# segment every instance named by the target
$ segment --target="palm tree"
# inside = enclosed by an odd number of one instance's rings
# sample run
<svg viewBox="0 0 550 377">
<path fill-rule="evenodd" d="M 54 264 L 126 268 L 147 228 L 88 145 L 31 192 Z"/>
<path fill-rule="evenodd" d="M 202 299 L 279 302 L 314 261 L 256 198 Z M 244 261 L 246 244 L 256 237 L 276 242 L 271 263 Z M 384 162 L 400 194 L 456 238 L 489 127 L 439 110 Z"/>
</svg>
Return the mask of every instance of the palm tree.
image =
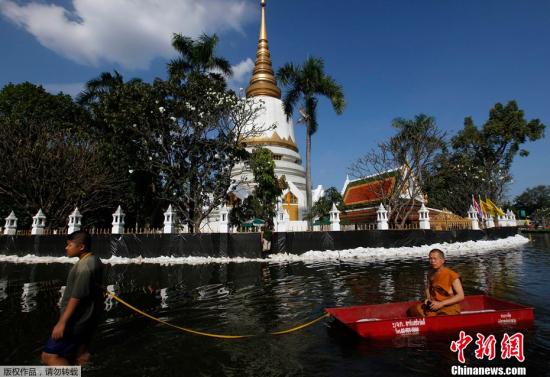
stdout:
<svg viewBox="0 0 550 377">
<path fill-rule="evenodd" d="M 277 73 L 277 79 L 288 89 L 283 98 L 283 105 L 285 113 L 289 119 L 292 117 L 294 110 L 301 98 L 302 102 L 299 112 L 301 116 L 299 122 L 303 122 L 306 127 L 306 187 L 307 211 L 310 212 L 312 207 L 311 180 L 311 137 L 317 130 L 318 126 L 316 114 L 318 99 L 321 96 L 327 97 L 331 102 L 334 111 L 338 114 L 342 114 L 345 107 L 345 100 L 342 86 L 335 82 L 333 78 L 325 74 L 323 60 L 319 58 L 310 57 L 301 65 L 295 65 L 288 63 L 279 69 Z"/>
<path fill-rule="evenodd" d="M 200 36 L 197 40 L 178 34 L 174 34 L 172 40 L 172 45 L 180 56 L 171 60 L 168 64 L 168 72 L 171 79 L 177 79 L 181 80 L 192 74 L 210 75 L 211 77 L 220 78 L 224 75 L 229 76 L 232 74 L 231 64 L 225 59 L 215 55 L 215 48 L 219 40 L 215 34 L 211 36 L 204 34 Z"/>
<path fill-rule="evenodd" d="M 89 105 L 99 99 L 102 95 L 111 93 L 116 89 L 125 85 L 123 77 L 118 71 L 114 70 L 114 74 L 107 72 L 103 72 L 97 77 L 88 81 L 86 84 L 85 88 L 77 97 L 77 102 L 82 105 Z M 142 80 L 138 78 L 134 78 L 125 83 L 129 85 L 142 82 Z"/>
</svg>

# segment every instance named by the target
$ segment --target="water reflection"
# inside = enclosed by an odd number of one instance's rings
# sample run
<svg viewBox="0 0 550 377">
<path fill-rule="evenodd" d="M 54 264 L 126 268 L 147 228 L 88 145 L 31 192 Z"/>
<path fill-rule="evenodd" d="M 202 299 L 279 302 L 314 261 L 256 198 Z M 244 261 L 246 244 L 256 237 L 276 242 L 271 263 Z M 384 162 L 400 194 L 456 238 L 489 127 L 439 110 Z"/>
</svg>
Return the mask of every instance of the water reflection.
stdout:
<svg viewBox="0 0 550 377">
<path fill-rule="evenodd" d="M 389 272 L 383 273 L 380 277 L 380 288 L 379 286 L 380 291 L 379 291 L 385 301 L 390 302 L 393 300 L 393 295 L 394 297 L 395 290 L 392 273 L 390 270 Z"/>
<path fill-rule="evenodd" d="M 1 280 L 0 281 L 0 301 L 1 301 L 5 300 L 8 296 L 7 294 L 8 280 L 4 279 L 3 279 Z"/>
<path fill-rule="evenodd" d="M 59 299 L 56 306 L 61 307 L 63 295 L 65 291 L 66 287 L 67 286 L 62 286 L 61 288 L 60 286 L 59 293 Z"/>
<path fill-rule="evenodd" d="M 24 283 L 22 290 L 21 299 L 21 312 L 30 312 L 36 309 L 37 305 L 36 296 L 39 291 L 39 283 Z"/>
<path fill-rule="evenodd" d="M 168 298 L 168 294 L 167 292 L 168 288 L 163 288 L 159 290 L 160 296 L 160 300 L 161 300 L 160 304 L 162 308 L 168 308 L 167 300 Z"/>
<path fill-rule="evenodd" d="M 116 302 L 112 296 L 110 295 L 106 295 L 106 297 L 104 301 L 104 309 L 106 312 L 110 312 L 113 308 Z M 113 284 L 108 284 L 106 288 L 107 291 L 113 294 L 116 294 Z"/>
</svg>

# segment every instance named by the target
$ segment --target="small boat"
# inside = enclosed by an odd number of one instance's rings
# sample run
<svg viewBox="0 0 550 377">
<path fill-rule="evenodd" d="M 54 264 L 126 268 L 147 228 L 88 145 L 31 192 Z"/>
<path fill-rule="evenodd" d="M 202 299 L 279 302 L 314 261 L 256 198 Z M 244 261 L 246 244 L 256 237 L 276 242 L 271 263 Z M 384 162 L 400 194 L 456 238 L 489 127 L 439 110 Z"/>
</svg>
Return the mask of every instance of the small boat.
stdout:
<svg viewBox="0 0 550 377">
<path fill-rule="evenodd" d="M 534 318 L 533 308 L 483 295 L 466 296 L 461 303 L 461 313 L 457 315 L 444 315 L 429 317 L 407 317 L 407 309 L 420 301 L 403 302 L 373 305 L 367 305 L 337 308 L 328 308 L 324 310 L 362 337 L 376 339 L 410 335 L 422 335 L 432 333 L 441 333 L 461 330 L 493 327 L 500 328 L 507 328 L 531 324 Z"/>
</svg>

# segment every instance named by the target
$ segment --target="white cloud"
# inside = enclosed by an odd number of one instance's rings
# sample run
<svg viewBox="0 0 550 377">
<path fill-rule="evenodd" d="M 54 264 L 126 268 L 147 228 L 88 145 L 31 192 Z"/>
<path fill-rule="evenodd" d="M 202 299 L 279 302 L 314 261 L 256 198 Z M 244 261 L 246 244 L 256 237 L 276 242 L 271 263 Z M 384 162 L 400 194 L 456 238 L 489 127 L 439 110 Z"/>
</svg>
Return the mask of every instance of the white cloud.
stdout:
<svg viewBox="0 0 550 377">
<path fill-rule="evenodd" d="M 254 4 L 244 0 L 72 0 L 73 11 L 58 5 L 35 2 L 20 4 L 12 0 L 0 0 L 0 13 L 33 35 L 44 46 L 78 63 L 96 66 L 102 62 L 117 63 L 130 69 L 147 68 L 152 59 L 159 57 L 171 57 L 174 53 L 170 43 L 173 32 L 188 36 L 195 37 L 203 33 L 222 32 L 228 30 L 242 30 L 242 25 L 256 15 Z"/>
<path fill-rule="evenodd" d="M 254 68 L 254 61 L 250 58 L 246 58 L 248 59 L 244 60 L 237 64 L 232 66 L 233 76 L 228 79 L 228 86 L 237 92 L 238 92 L 240 88 L 246 86 L 247 82 L 250 78 L 250 74 Z"/>
<path fill-rule="evenodd" d="M 254 68 L 254 61 L 250 58 L 245 59 L 247 60 L 242 61 L 236 65 L 232 67 L 233 71 L 233 75 L 232 80 L 237 83 L 240 83 L 248 79 L 250 74 Z"/>
</svg>

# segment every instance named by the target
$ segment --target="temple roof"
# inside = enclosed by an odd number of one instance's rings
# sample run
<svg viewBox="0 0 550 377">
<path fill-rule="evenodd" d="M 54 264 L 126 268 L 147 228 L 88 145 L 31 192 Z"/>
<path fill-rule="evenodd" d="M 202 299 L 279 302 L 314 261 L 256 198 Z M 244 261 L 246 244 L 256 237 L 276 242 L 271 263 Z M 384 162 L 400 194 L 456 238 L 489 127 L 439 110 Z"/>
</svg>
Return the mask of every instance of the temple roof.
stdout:
<svg viewBox="0 0 550 377">
<path fill-rule="evenodd" d="M 355 180 L 351 180 L 347 177 L 342 191 L 343 201 L 346 206 L 350 206 L 375 202 L 380 201 L 381 197 L 388 196 L 391 192 L 395 184 L 396 178 L 399 173 L 400 169 L 396 168 L 388 171 L 360 178 Z"/>
</svg>

